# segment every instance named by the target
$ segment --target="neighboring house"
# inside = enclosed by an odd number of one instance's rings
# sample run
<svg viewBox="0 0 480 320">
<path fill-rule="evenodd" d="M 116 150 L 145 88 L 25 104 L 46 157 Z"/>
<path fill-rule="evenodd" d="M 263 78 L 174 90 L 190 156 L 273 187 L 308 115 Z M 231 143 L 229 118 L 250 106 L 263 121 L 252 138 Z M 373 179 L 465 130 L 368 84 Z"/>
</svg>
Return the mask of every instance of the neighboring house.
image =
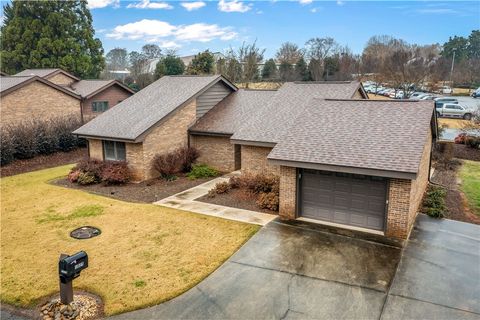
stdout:
<svg viewBox="0 0 480 320">
<path fill-rule="evenodd" d="M 119 107 L 106 112 L 74 132 L 88 139 L 90 157 L 107 160 L 126 160 L 134 173 L 135 181 L 157 177 L 151 165 L 154 156 L 188 144 L 200 150 L 200 161 L 223 171 L 241 170 L 246 173 L 271 173 L 280 176 L 280 217 L 284 219 L 299 219 L 375 233 L 398 239 L 407 239 L 428 181 L 432 141 L 436 136 L 434 107 L 432 102 L 406 101 L 370 101 L 359 82 L 302 82 L 286 83 L 276 91 L 239 90 L 222 76 L 168 76 L 162 78 L 130 98 L 122 102 Z"/>
<path fill-rule="evenodd" d="M 65 116 L 76 115 L 80 118 L 80 114 L 81 96 L 68 89 L 37 76 L 7 76 L 0 79 L 0 112 L 2 124 L 13 124 L 32 119 L 44 119 L 56 117 L 60 115 Z"/>
<path fill-rule="evenodd" d="M 10 76 L 7 74 L 7 73 L 0 71 L 0 77 Z"/>
<path fill-rule="evenodd" d="M 115 80 L 81 80 L 65 71 L 58 69 L 27 69 L 15 75 L 1 78 L 2 90 L 0 97 L 2 119 L 2 123 L 13 123 L 23 121 L 26 115 L 39 119 L 44 119 L 66 115 L 77 114 L 85 123 L 96 116 L 134 94 L 130 88 Z"/>
</svg>

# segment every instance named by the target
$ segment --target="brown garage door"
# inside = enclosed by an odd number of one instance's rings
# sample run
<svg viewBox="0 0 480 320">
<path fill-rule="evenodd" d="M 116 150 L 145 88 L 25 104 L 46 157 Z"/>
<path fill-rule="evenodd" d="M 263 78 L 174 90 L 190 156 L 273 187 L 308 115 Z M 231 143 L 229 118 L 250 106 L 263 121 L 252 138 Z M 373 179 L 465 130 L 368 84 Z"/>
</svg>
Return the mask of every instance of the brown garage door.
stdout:
<svg viewBox="0 0 480 320">
<path fill-rule="evenodd" d="M 331 172 L 311 170 L 304 169 L 302 173 L 300 181 L 300 216 L 307 218 L 360 227 L 379 230 L 384 230 L 387 186 L 387 178 Z"/>
</svg>

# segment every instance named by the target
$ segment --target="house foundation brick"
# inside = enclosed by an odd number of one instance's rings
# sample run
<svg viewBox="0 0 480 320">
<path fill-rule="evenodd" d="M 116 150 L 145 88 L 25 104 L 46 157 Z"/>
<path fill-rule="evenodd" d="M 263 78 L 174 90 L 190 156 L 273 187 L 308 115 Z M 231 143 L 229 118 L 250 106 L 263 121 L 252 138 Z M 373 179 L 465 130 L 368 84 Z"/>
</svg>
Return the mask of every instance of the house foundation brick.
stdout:
<svg viewBox="0 0 480 320">
<path fill-rule="evenodd" d="M 229 137 L 206 136 L 196 135 L 190 135 L 190 145 L 198 150 L 200 155 L 197 162 L 202 164 L 206 164 L 222 172 L 230 172 L 235 170 L 235 152 L 234 144 L 231 143 Z"/>
<path fill-rule="evenodd" d="M 286 220 L 296 219 L 297 195 L 297 189 L 296 168 L 291 167 L 279 166 L 280 178 L 280 188 L 279 195 L 280 193 L 279 214 L 280 218 Z"/>
<path fill-rule="evenodd" d="M 252 174 L 269 174 L 280 175 L 280 166 L 276 165 L 272 165 L 268 163 L 267 156 L 271 152 L 272 148 L 268 147 L 263 147 L 243 145 L 241 147 L 241 169 L 243 173 Z"/>
<path fill-rule="evenodd" d="M 73 84 L 76 80 L 60 72 L 53 76 L 47 78 L 47 80 L 51 82 L 60 86 L 69 86 Z"/>
</svg>

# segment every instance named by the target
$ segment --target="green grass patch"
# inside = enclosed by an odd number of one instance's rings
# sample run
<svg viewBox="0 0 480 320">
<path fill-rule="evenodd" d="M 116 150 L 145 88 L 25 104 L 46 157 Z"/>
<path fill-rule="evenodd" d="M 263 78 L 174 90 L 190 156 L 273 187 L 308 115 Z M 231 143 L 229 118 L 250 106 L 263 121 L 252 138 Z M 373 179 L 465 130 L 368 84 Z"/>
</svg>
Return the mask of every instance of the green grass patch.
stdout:
<svg viewBox="0 0 480 320">
<path fill-rule="evenodd" d="M 47 207 L 45 214 L 41 218 L 37 219 L 37 223 L 43 223 L 65 221 L 69 221 L 75 219 L 91 217 L 95 217 L 101 215 L 104 209 L 101 205 L 85 205 L 75 208 L 69 215 L 63 215 L 57 212 L 53 206 Z"/>
<path fill-rule="evenodd" d="M 193 180 L 203 178 L 215 177 L 219 175 L 218 171 L 204 164 L 199 164 L 193 166 L 191 171 L 187 174 L 187 177 L 191 180 Z"/>
<path fill-rule="evenodd" d="M 480 216 L 480 162 L 474 161 L 469 161 L 465 160 L 459 172 L 459 176 L 462 180 L 461 187 L 462 192 L 464 193 L 467 199 L 469 205 L 472 210 L 475 214 Z"/>
</svg>

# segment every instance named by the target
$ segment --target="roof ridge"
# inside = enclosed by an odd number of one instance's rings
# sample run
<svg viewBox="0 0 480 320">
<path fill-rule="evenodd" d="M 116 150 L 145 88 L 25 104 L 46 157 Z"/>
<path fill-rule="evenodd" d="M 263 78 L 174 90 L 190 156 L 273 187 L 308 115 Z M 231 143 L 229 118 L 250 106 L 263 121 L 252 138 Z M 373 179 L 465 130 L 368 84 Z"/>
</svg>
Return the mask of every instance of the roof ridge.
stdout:
<svg viewBox="0 0 480 320">
<path fill-rule="evenodd" d="M 222 75 L 165 75 L 167 76 L 163 76 L 166 77 L 219 77 Z"/>
<path fill-rule="evenodd" d="M 348 84 L 357 82 L 359 81 L 352 80 L 350 81 L 293 81 L 293 83 L 298 84 Z"/>
<path fill-rule="evenodd" d="M 400 99 L 385 100 L 365 99 L 348 99 L 328 98 L 314 98 L 316 97 L 312 98 L 316 100 L 335 101 L 349 101 L 368 102 L 378 102 L 382 103 L 389 102 L 421 102 L 420 100 Z"/>
</svg>

